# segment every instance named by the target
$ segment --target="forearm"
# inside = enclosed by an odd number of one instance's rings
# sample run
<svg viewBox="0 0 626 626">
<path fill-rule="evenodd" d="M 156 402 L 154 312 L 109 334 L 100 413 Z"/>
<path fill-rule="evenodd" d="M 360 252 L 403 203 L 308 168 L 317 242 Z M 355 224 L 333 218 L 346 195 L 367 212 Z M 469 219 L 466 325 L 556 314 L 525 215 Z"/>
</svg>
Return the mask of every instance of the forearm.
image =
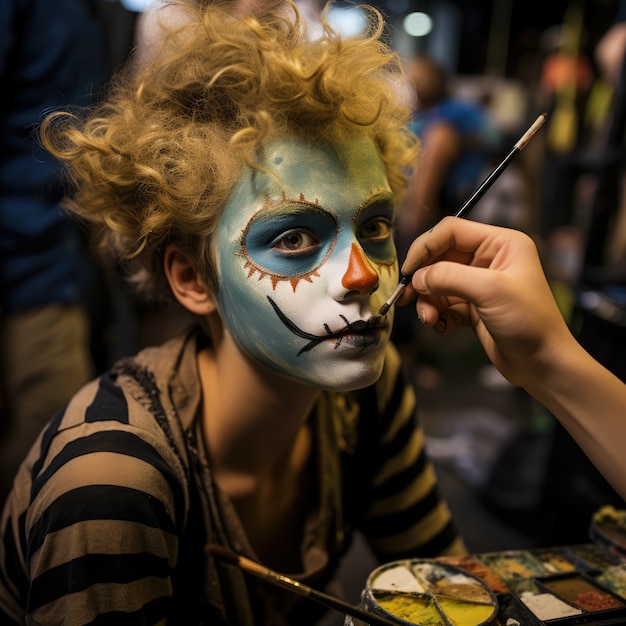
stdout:
<svg viewBox="0 0 626 626">
<path fill-rule="evenodd" d="M 589 458 L 622 497 L 626 500 L 626 456 L 623 451 L 626 440 L 626 385 L 596 361 L 573 339 L 567 345 L 556 350 L 535 369 L 535 373 L 525 386 L 526 390 L 552 413 L 568 431 Z"/>
</svg>

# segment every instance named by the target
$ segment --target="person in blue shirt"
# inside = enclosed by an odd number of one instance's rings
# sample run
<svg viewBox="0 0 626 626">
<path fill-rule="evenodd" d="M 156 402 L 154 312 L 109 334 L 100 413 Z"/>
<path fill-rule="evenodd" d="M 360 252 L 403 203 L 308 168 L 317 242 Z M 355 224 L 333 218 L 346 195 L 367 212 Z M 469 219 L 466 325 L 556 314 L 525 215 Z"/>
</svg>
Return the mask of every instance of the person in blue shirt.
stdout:
<svg viewBox="0 0 626 626">
<path fill-rule="evenodd" d="M 491 151 L 496 145 L 497 134 L 482 103 L 460 98 L 451 94 L 448 74 L 442 65 L 431 56 L 419 53 L 407 62 L 407 77 L 414 101 L 414 115 L 409 128 L 420 139 L 420 151 L 401 216 L 402 231 L 409 240 L 431 226 L 444 215 L 453 214 L 474 190 L 489 163 Z"/>
</svg>

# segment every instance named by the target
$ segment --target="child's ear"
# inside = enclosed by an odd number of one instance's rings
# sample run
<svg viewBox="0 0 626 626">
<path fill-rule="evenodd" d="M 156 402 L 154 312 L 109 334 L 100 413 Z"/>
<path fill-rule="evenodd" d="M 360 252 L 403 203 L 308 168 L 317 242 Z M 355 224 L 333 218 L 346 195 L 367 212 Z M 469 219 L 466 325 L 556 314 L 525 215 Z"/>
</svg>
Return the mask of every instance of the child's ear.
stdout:
<svg viewBox="0 0 626 626">
<path fill-rule="evenodd" d="M 177 300 L 188 310 L 196 315 L 205 316 L 213 312 L 217 309 L 213 295 L 208 287 L 199 274 L 196 262 L 190 251 L 174 244 L 169 244 L 166 248 L 164 256 L 164 270 L 173 293 Z"/>
</svg>

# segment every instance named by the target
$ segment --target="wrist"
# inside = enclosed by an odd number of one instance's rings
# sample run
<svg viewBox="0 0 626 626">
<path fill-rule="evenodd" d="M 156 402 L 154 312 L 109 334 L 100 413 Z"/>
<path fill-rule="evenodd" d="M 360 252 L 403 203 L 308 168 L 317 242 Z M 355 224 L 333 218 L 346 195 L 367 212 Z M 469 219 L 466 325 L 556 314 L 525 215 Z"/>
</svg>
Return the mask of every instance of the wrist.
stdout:
<svg viewBox="0 0 626 626">
<path fill-rule="evenodd" d="M 565 408 L 577 402 L 578 393 L 582 390 L 588 388 L 595 369 L 601 367 L 586 351 L 570 333 L 551 342 L 551 346 L 542 351 L 533 362 L 529 370 L 529 375 L 524 389 L 553 413 L 558 414 Z"/>
</svg>

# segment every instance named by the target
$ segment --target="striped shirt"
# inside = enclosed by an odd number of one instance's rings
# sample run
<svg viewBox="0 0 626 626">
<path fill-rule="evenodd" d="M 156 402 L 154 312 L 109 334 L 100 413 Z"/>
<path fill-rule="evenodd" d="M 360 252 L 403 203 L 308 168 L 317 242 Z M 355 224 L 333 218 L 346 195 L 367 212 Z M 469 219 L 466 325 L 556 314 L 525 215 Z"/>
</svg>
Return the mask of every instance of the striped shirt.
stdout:
<svg viewBox="0 0 626 626">
<path fill-rule="evenodd" d="M 116 364 L 109 372 L 85 386 L 48 424 L 19 470 L 0 522 L 0 624 L 235 624 L 247 625 L 313 624 L 319 617 L 311 603 L 251 579 L 235 568 L 212 560 L 202 548 L 208 543 L 218 544 L 258 561 L 232 504 L 215 484 L 200 436 L 201 392 L 195 357 L 205 339 L 196 330 Z M 390 345 L 381 379 L 369 388 L 351 393 L 323 392 L 314 412 L 318 479 L 314 509 L 309 512 L 302 547 L 303 571 L 291 577 L 317 588 L 328 588 L 355 531 L 361 531 L 382 562 L 402 557 L 428 557 L 465 551 L 453 525 L 448 507 L 439 495 L 432 465 L 425 456 L 423 432 L 416 420 L 414 391 L 403 383 L 398 355 Z"/>
</svg>

